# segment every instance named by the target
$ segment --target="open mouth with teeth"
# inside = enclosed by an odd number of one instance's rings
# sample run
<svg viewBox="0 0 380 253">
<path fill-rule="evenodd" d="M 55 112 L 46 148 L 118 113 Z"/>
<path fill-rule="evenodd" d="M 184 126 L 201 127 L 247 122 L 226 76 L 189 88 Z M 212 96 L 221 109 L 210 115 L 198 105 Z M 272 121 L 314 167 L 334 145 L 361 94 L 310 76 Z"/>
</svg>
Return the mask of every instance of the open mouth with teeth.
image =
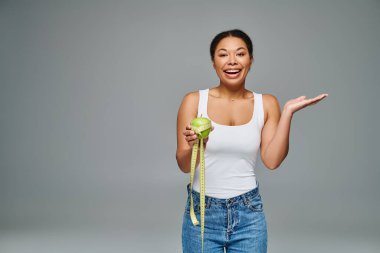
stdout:
<svg viewBox="0 0 380 253">
<path fill-rule="evenodd" d="M 223 71 L 225 72 L 223 73 L 227 73 L 225 74 L 230 77 L 234 77 L 238 76 L 241 71 L 241 69 L 228 69 Z"/>
</svg>

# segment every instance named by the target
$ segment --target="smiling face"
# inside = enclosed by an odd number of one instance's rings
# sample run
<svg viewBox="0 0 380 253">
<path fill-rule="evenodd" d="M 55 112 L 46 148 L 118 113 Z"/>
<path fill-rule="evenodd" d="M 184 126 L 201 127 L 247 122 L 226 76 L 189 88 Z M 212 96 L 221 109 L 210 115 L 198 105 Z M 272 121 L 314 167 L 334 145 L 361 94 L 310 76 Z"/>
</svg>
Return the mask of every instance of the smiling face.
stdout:
<svg viewBox="0 0 380 253">
<path fill-rule="evenodd" d="M 247 75 L 252 63 L 253 59 L 250 55 L 247 46 L 243 40 L 239 38 L 228 36 L 230 37 L 223 38 L 218 44 L 215 51 L 213 63 L 213 66 L 222 83 L 229 85 L 245 84 L 244 83 Z"/>
</svg>

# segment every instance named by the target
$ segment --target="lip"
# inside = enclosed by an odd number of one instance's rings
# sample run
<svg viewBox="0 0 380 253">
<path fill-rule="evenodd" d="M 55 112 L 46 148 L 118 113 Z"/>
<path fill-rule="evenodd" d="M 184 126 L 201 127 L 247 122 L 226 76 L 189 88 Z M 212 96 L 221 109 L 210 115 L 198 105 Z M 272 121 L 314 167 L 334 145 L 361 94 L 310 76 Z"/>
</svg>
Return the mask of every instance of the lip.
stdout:
<svg viewBox="0 0 380 253">
<path fill-rule="evenodd" d="M 242 69 L 233 68 L 230 68 L 223 70 L 224 75 L 229 78 L 235 78 L 239 77 L 241 72 L 242 72 Z M 229 73 L 225 72 L 228 70 L 238 70 L 238 72 L 236 73 Z"/>
</svg>

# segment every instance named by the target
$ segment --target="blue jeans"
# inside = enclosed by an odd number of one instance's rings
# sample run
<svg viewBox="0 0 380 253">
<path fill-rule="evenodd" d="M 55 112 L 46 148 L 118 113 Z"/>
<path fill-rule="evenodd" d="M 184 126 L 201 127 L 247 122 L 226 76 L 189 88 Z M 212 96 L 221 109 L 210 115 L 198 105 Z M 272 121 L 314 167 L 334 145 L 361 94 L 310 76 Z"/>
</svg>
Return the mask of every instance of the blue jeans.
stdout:
<svg viewBox="0 0 380 253">
<path fill-rule="evenodd" d="M 210 197 L 206 195 L 205 202 L 205 219 L 204 242 L 204 252 L 207 253 L 267 253 L 267 228 L 261 196 L 259 192 L 259 184 L 256 188 L 244 194 L 228 199 L 222 199 Z M 201 230 L 200 225 L 194 226 L 191 221 L 190 214 L 190 183 L 187 187 L 188 195 L 185 210 L 183 217 L 182 232 L 182 243 L 183 253 L 201 253 Z M 200 224 L 200 194 L 192 189 L 194 204 L 194 211 Z"/>
</svg>

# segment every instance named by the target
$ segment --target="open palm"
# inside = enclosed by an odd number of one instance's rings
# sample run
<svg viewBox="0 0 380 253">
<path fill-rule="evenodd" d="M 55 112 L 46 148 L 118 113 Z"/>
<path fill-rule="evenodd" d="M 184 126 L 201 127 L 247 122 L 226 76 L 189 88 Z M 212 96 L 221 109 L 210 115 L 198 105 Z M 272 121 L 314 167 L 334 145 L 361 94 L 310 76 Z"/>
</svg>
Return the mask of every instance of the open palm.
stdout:
<svg viewBox="0 0 380 253">
<path fill-rule="evenodd" d="M 294 113 L 299 110 L 308 106 L 313 105 L 317 103 L 329 95 L 327 94 L 321 94 L 313 98 L 306 99 L 306 96 L 301 96 L 297 98 L 287 101 L 284 107 L 284 108 L 292 113 Z"/>
</svg>

